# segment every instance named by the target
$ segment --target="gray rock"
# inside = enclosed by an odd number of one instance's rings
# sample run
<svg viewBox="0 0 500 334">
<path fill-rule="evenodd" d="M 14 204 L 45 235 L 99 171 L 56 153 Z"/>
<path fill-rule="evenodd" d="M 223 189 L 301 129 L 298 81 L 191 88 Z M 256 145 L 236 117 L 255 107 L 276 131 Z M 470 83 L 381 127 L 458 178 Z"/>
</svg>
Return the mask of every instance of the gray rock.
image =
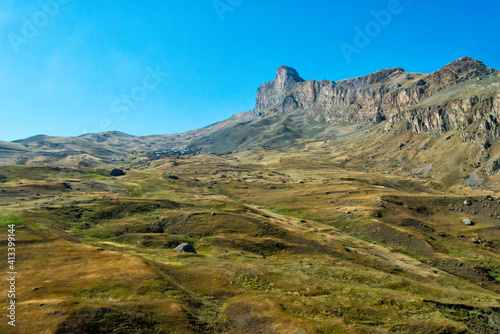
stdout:
<svg viewBox="0 0 500 334">
<path fill-rule="evenodd" d="M 412 175 L 415 176 L 423 176 L 427 174 L 431 171 L 433 167 L 432 164 L 427 166 L 426 166 L 422 168 L 416 168 L 411 170 Z"/>
<path fill-rule="evenodd" d="M 176 247 L 176 251 L 180 253 L 197 253 L 194 247 L 191 245 L 187 243 L 183 243 Z"/>
<path fill-rule="evenodd" d="M 418 149 L 422 151 L 428 150 L 431 146 L 431 144 L 432 144 L 430 140 L 428 141 L 427 141 Z"/>
<path fill-rule="evenodd" d="M 484 181 L 484 179 L 480 178 L 476 172 L 473 172 L 466 181 L 466 185 L 474 188 L 480 186 Z"/>
<path fill-rule="evenodd" d="M 484 173 L 491 176 L 498 174 L 500 171 L 500 157 L 489 162 L 489 164 L 484 169 Z"/>
<path fill-rule="evenodd" d="M 471 226 L 475 224 L 470 220 L 466 219 L 463 219 L 463 221 L 464 225 L 469 226 Z"/>
</svg>

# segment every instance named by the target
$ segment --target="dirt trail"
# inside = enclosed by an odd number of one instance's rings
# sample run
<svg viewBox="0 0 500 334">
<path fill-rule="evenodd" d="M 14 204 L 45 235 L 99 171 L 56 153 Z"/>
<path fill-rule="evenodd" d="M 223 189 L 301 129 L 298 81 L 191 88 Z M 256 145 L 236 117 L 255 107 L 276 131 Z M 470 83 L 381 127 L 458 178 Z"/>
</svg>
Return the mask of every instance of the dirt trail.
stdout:
<svg viewBox="0 0 500 334">
<path fill-rule="evenodd" d="M 401 253 L 391 251 L 391 250 L 382 246 L 369 243 L 353 237 L 346 234 L 341 231 L 330 226 L 312 221 L 308 221 L 304 223 L 298 218 L 286 216 L 264 209 L 258 206 L 246 205 L 258 214 L 269 216 L 272 218 L 272 222 L 282 228 L 290 231 L 308 233 L 313 233 L 324 240 L 347 240 L 354 245 L 357 252 L 364 255 L 373 257 L 374 256 L 386 261 L 392 265 L 397 266 L 410 273 L 421 276 L 431 276 L 448 275 L 448 274 Z"/>
</svg>

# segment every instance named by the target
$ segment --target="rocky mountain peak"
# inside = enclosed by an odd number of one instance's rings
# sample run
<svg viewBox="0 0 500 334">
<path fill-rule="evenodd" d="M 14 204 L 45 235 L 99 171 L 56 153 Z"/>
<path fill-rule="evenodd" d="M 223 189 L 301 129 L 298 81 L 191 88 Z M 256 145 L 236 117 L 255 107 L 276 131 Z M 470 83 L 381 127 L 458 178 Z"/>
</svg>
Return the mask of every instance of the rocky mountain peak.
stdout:
<svg viewBox="0 0 500 334">
<path fill-rule="evenodd" d="M 467 140 L 482 133 L 494 138 L 500 138 L 500 125 L 498 113 L 498 81 L 496 71 L 488 67 L 480 61 L 469 57 L 462 57 L 430 74 L 416 73 L 408 73 L 403 69 L 398 67 L 380 70 L 360 77 L 342 80 L 337 82 L 325 80 L 321 81 L 309 80 L 305 82 L 293 68 L 286 66 L 279 67 L 275 79 L 260 86 L 257 92 L 256 106 L 252 113 L 253 117 L 264 118 L 284 114 L 303 112 L 322 119 L 331 124 L 346 123 L 377 123 L 387 120 L 387 129 L 399 122 L 415 132 L 441 133 L 453 129 L 458 129 L 462 139 Z M 474 108 L 482 112 L 473 112 Z M 482 127 L 486 130 L 476 130 Z"/>
<path fill-rule="evenodd" d="M 257 91 L 256 105 L 253 114 L 255 116 L 264 116 L 264 111 L 270 106 L 285 99 L 287 94 L 297 86 L 305 82 L 300 76 L 296 70 L 287 66 L 280 66 L 277 70 L 275 79 L 273 81 L 262 84 Z M 286 108 L 283 112 L 288 112 L 296 108 L 294 103 L 292 101 L 292 105 Z"/>
<path fill-rule="evenodd" d="M 443 68 L 447 68 L 451 70 L 455 70 L 458 72 L 462 72 L 471 69 L 487 69 L 486 65 L 482 62 L 476 59 L 469 57 L 465 56 L 458 59 L 450 63 Z"/>
<path fill-rule="evenodd" d="M 374 101 L 380 94 L 379 90 L 385 87 L 398 87 L 402 85 L 396 82 L 398 80 L 404 84 L 404 79 L 398 79 L 408 76 L 403 69 L 398 67 L 377 71 L 364 76 L 335 82 L 327 80 L 318 81 L 312 80 L 305 81 L 294 68 L 283 66 L 278 68 L 275 80 L 263 84 L 259 87 L 253 116 L 264 117 L 294 112 L 298 110 L 306 110 L 335 111 L 335 115 L 341 115 L 344 120 L 356 119 L 360 120 L 365 119 L 376 121 L 379 114 L 377 103 L 368 103 L 366 107 L 359 108 L 363 99 Z M 331 118 L 327 116 L 325 119 Z"/>
<path fill-rule="evenodd" d="M 274 88 L 279 91 L 285 92 L 291 89 L 297 83 L 305 81 L 301 78 L 296 70 L 290 67 L 286 66 L 282 66 L 277 69 L 276 76 L 274 82 Z"/>
<path fill-rule="evenodd" d="M 277 71 L 275 80 L 278 81 L 286 81 L 291 80 L 295 82 L 301 82 L 305 80 L 300 77 L 300 76 L 297 71 L 293 68 L 283 65 L 278 68 Z"/>
<path fill-rule="evenodd" d="M 490 68 L 489 68 L 482 62 L 476 59 L 469 57 L 462 57 L 448 64 L 436 72 L 450 71 L 458 77 L 462 77 L 469 78 L 484 75 L 488 75 L 496 71 Z"/>
</svg>

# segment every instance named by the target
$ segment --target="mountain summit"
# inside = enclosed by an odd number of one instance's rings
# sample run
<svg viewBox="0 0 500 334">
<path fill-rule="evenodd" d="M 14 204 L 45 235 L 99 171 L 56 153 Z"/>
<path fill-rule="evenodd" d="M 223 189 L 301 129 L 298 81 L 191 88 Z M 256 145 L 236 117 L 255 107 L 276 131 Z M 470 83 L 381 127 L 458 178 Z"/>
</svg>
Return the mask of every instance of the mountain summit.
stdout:
<svg viewBox="0 0 500 334">
<path fill-rule="evenodd" d="M 463 57 L 456 60 L 442 68 L 442 70 L 449 70 L 453 72 L 458 75 L 462 75 L 463 74 L 475 76 L 480 75 L 486 75 L 490 74 L 495 71 L 489 68 L 482 62 L 476 59 L 468 57 Z"/>
<path fill-rule="evenodd" d="M 277 69 L 276 77 L 273 81 L 262 84 L 257 93 L 257 97 L 256 106 L 254 111 L 254 115 L 259 116 L 264 116 L 265 109 L 271 104 L 277 103 L 284 99 L 282 106 L 283 112 L 288 112 L 297 108 L 296 101 L 290 100 L 286 100 L 286 94 L 291 91 L 300 83 L 304 82 L 305 80 L 301 78 L 296 70 L 287 66 L 282 66 Z"/>
<path fill-rule="evenodd" d="M 500 129 L 497 123 L 496 110 L 488 99 L 498 91 L 496 84 L 490 79 L 482 82 L 489 84 L 479 91 L 473 90 L 474 85 L 481 85 L 481 81 L 494 74 L 495 70 L 487 67 L 481 61 L 468 57 L 463 57 L 430 74 L 410 73 L 399 67 L 377 71 L 364 76 L 335 82 L 327 80 L 319 81 L 312 80 L 304 81 L 294 69 L 286 66 L 279 67 L 275 80 L 261 85 L 257 91 L 256 104 L 253 113 L 254 117 L 263 118 L 302 111 L 323 119 L 329 124 L 350 123 L 378 123 L 388 119 L 388 128 L 399 122 L 406 123 L 408 128 L 418 133 L 424 132 L 439 133 L 452 129 L 458 129 L 464 138 L 477 136 L 477 129 L 486 131 L 489 136 L 500 139 Z M 467 110 L 459 105 L 470 104 L 471 95 L 466 92 L 476 92 L 474 99 L 480 102 L 480 112 L 466 116 Z M 470 123 L 484 124 L 478 127 L 469 127 Z M 425 104 L 426 110 L 420 109 Z"/>
<path fill-rule="evenodd" d="M 294 83 L 301 82 L 305 81 L 305 80 L 301 78 L 296 70 L 290 67 L 286 66 L 282 66 L 277 69 L 277 71 L 275 81 L 275 83 L 279 89 L 285 89 L 289 85 Z"/>
</svg>

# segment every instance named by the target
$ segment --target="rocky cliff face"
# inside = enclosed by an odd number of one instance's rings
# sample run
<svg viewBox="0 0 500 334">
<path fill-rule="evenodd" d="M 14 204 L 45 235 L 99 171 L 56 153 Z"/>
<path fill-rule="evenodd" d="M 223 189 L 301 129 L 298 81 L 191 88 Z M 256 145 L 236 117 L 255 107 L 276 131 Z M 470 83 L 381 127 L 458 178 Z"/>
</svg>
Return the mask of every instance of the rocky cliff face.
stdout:
<svg viewBox="0 0 500 334">
<path fill-rule="evenodd" d="M 387 119 L 387 129 L 399 123 L 405 124 L 407 128 L 417 132 L 440 133 L 457 128 L 463 140 L 472 140 L 480 136 L 488 136 L 496 139 L 500 138 L 499 116 L 500 108 L 500 79 L 498 72 L 485 66 L 482 62 L 468 57 L 463 57 L 430 74 L 408 73 L 401 68 L 392 68 L 379 71 L 360 77 L 335 82 L 326 80 L 318 81 L 302 79 L 294 69 L 284 66 L 278 68 L 275 80 L 264 84 L 259 87 L 253 116 L 262 118 L 299 111 L 310 113 L 332 124 L 341 123 L 377 123 Z"/>
<path fill-rule="evenodd" d="M 275 80 L 270 82 L 265 83 L 260 86 L 257 92 L 257 99 L 254 111 L 254 116 L 269 116 L 276 113 L 286 113 L 296 110 L 299 106 L 293 96 L 289 96 L 289 93 L 296 89 L 299 85 L 298 84 L 305 82 L 299 75 L 296 70 L 287 66 L 282 66 L 278 68 Z M 271 105 L 277 105 L 277 107 L 272 110 L 268 110 Z"/>
</svg>

